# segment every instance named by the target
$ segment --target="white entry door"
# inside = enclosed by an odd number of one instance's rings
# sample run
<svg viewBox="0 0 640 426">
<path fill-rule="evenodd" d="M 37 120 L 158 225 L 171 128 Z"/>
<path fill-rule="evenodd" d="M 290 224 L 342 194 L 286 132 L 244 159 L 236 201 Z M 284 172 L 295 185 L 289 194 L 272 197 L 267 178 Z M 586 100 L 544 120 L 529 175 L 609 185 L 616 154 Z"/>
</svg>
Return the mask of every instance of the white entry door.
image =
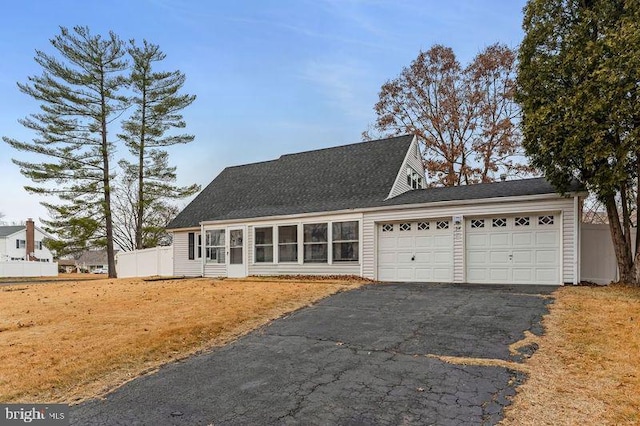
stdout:
<svg viewBox="0 0 640 426">
<path fill-rule="evenodd" d="M 238 228 L 228 228 L 228 238 L 229 244 L 227 256 L 228 261 L 227 268 L 227 273 L 228 277 L 236 278 L 247 277 L 246 256 L 245 227 L 240 227 Z"/>
<path fill-rule="evenodd" d="M 452 224 L 449 218 L 444 219 L 413 221 L 397 223 L 378 224 L 378 237 L 377 252 L 378 270 L 377 279 L 382 281 L 429 282 L 453 282 L 453 245 Z"/>
<path fill-rule="evenodd" d="M 561 272 L 560 215 L 556 213 L 544 213 L 542 214 L 525 214 L 514 216 L 499 216 L 470 218 L 466 219 L 466 254 L 465 258 L 466 268 L 466 281 L 470 283 L 535 284 L 562 284 Z"/>
</svg>

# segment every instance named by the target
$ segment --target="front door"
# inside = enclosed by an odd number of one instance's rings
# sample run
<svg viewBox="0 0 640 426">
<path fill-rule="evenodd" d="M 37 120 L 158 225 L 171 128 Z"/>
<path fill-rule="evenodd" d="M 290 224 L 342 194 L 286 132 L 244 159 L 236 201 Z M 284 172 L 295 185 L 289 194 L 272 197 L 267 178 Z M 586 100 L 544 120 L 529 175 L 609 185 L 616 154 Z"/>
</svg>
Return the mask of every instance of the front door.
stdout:
<svg viewBox="0 0 640 426">
<path fill-rule="evenodd" d="M 229 232 L 228 271 L 227 276 L 233 278 L 246 277 L 247 273 L 245 259 L 245 254 L 246 246 L 245 248 L 244 228 L 230 228 Z"/>
</svg>

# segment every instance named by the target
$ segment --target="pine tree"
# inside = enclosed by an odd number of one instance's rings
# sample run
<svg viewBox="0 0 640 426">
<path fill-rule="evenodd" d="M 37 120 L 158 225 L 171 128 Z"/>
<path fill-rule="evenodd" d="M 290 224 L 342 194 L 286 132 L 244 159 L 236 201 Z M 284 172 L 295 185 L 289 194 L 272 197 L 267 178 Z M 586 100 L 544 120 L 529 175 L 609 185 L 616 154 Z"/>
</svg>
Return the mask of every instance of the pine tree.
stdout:
<svg viewBox="0 0 640 426">
<path fill-rule="evenodd" d="M 53 232 L 62 232 L 64 236 L 77 238 L 67 232 L 77 225 L 84 229 L 84 242 L 78 241 L 79 246 L 85 246 L 89 238 L 103 242 L 107 247 L 109 277 L 116 277 L 115 269 L 111 201 L 111 184 L 112 174 L 110 159 L 115 147 L 109 138 L 108 125 L 126 106 L 126 98 L 120 94 L 126 82 L 124 73 L 128 67 L 126 45 L 111 31 L 107 37 L 92 35 L 88 27 L 77 26 L 71 30 L 60 27 L 60 33 L 51 40 L 56 53 L 50 54 L 37 50 L 35 60 L 43 69 L 42 75 L 29 77 L 27 83 L 18 83 L 19 90 L 39 101 L 41 111 L 21 120 L 21 124 L 38 135 L 29 143 L 6 137 L 2 139 L 17 150 L 42 156 L 42 162 L 32 162 L 13 159 L 14 163 L 19 166 L 22 174 L 32 180 L 35 185 L 25 187 L 30 193 L 58 196 L 58 203 L 43 203 L 49 210 L 53 220 L 44 223 Z"/>
<path fill-rule="evenodd" d="M 130 87 L 133 91 L 132 103 L 136 108 L 130 118 L 123 123 L 123 132 L 119 136 L 138 161 L 132 162 L 124 160 L 120 162 L 126 177 L 123 181 L 128 181 L 137 188 L 137 197 L 132 198 L 135 226 L 135 248 L 140 249 L 145 248 L 145 227 L 148 220 L 158 214 L 154 209 L 171 207 L 164 200 L 185 198 L 200 190 L 200 186 L 196 184 L 182 187 L 176 185 L 176 168 L 168 165 L 168 152 L 160 148 L 178 144 L 185 144 L 193 141 L 194 136 L 186 134 L 167 134 L 171 129 L 183 129 L 186 125 L 180 112 L 195 100 L 195 95 L 179 94 L 185 82 L 185 75 L 178 70 L 169 72 L 154 70 L 155 64 L 165 59 L 166 55 L 160 51 L 159 46 L 144 41 L 141 48 L 132 43 L 128 50 L 133 62 L 133 68 L 130 78 Z"/>
</svg>

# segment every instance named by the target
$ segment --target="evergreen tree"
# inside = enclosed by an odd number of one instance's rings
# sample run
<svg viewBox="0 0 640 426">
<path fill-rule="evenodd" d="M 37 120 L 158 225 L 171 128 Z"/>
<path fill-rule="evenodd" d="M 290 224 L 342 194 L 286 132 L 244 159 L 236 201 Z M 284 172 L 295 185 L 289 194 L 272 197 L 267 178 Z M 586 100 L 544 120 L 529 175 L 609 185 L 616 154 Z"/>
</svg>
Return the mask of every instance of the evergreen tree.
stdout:
<svg viewBox="0 0 640 426">
<path fill-rule="evenodd" d="M 530 0 L 525 9 L 524 27 L 525 37 L 520 47 L 517 101 L 521 103 L 523 111 L 524 146 L 533 164 L 543 170 L 547 178 L 561 190 L 565 190 L 573 179 L 578 178 L 606 206 L 621 280 L 640 286 L 640 238 L 632 245 L 631 232 L 638 232 L 637 214 L 633 216 L 631 206 L 637 213 L 640 203 L 637 193 L 640 180 L 640 56 L 640 2 L 636 0 Z"/>
<path fill-rule="evenodd" d="M 195 100 L 195 96 L 180 93 L 185 81 L 185 75 L 179 71 L 156 71 L 153 66 L 165 59 L 166 55 L 160 51 L 159 46 L 144 41 L 141 48 L 132 43 L 128 51 L 133 61 L 133 68 L 130 78 L 130 87 L 135 95 L 131 99 L 135 109 L 130 118 L 123 123 L 123 133 L 119 135 L 136 159 L 135 163 L 124 160 L 120 163 L 124 171 L 125 177 L 123 181 L 135 186 L 138 195 L 131 199 L 135 231 L 135 249 L 145 248 L 145 227 L 157 228 L 157 223 L 151 224 L 158 215 L 157 209 L 171 210 L 171 206 L 164 200 L 185 198 L 200 190 L 200 186 L 196 184 L 182 187 L 176 185 L 176 168 L 169 166 L 167 151 L 161 148 L 193 141 L 194 136 L 186 134 L 168 134 L 169 130 L 185 128 L 185 123 L 180 112 Z M 152 239 L 146 242 L 151 243 Z"/>
<path fill-rule="evenodd" d="M 116 277 L 115 269 L 111 201 L 111 185 L 112 173 L 110 162 L 114 147 L 108 136 L 108 125 L 126 106 L 126 98 L 120 93 L 126 82 L 123 73 L 127 70 L 126 45 L 111 31 L 106 38 L 91 34 L 89 28 L 78 26 L 70 30 L 61 26 L 60 33 L 51 40 L 56 53 L 50 54 L 37 50 L 35 60 L 43 69 L 42 75 L 29 77 L 27 83 L 18 83 L 19 90 L 40 102 L 41 111 L 21 120 L 21 124 L 38 135 L 29 143 L 6 137 L 2 139 L 17 150 L 40 155 L 43 162 L 32 162 L 13 159 L 14 163 L 19 166 L 22 173 L 36 184 L 25 188 L 30 192 L 43 195 L 57 195 L 59 203 L 43 203 L 49 210 L 53 220 L 45 222 L 47 230 L 71 238 L 85 237 L 85 241 L 76 241 L 76 245 L 85 246 L 89 238 L 103 242 L 107 247 L 109 277 Z M 82 227 L 82 232 L 70 232 L 77 226 Z"/>
</svg>

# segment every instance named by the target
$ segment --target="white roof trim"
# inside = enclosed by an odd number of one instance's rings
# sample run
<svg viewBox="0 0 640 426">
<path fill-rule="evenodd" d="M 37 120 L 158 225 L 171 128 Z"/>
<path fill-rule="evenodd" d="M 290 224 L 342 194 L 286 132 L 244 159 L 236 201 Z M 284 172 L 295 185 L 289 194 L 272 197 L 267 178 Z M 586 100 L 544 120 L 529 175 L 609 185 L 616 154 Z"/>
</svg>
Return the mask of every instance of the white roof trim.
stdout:
<svg viewBox="0 0 640 426">
<path fill-rule="evenodd" d="M 199 225 L 217 225 L 221 226 L 229 224 L 234 224 L 259 221 L 282 220 L 312 217 L 370 212 L 377 211 L 408 210 L 418 208 L 432 208 L 447 206 L 478 204 L 507 203 L 528 201 L 546 199 L 556 199 L 571 198 L 576 196 L 580 196 L 587 193 L 578 192 L 580 193 L 569 193 L 562 195 L 556 193 L 503 197 L 497 197 L 481 199 L 459 200 L 420 203 L 401 205 L 383 206 L 364 208 L 304 213 L 297 214 L 253 217 L 240 219 L 226 220 L 202 221 Z M 181 228 L 170 232 L 182 231 L 194 228 Z"/>
</svg>

